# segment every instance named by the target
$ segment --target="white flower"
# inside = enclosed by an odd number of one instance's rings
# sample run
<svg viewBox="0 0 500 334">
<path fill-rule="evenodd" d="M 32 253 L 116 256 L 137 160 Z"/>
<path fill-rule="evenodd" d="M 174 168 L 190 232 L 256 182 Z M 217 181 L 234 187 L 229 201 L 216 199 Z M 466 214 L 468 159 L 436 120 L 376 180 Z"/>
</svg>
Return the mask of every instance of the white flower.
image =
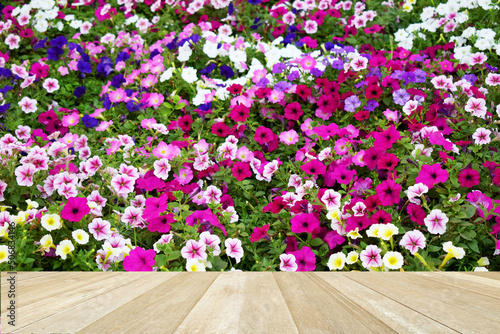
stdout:
<svg viewBox="0 0 500 334">
<path fill-rule="evenodd" d="M 327 264 L 328 268 L 333 271 L 334 270 L 341 270 L 344 268 L 346 260 L 346 256 L 343 252 L 339 252 L 331 255 Z"/>
<path fill-rule="evenodd" d="M 40 240 L 40 245 L 42 249 L 46 252 L 49 252 L 51 247 L 52 249 L 54 246 L 52 236 L 49 234 L 46 235 L 44 235 Z"/>
<path fill-rule="evenodd" d="M 59 256 L 64 260 L 66 259 L 68 253 L 70 253 L 75 249 L 71 241 L 69 240 L 64 240 L 60 242 L 60 244 L 56 247 L 56 251 L 55 254 Z"/>
<path fill-rule="evenodd" d="M 457 259 L 461 259 L 463 258 L 465 254 L 465 250 L 463 248 L 459 247 L 453 245 L 451 241 L 450 241 L 443 243 L 443 250 L 448 253 L 450 254 Z"/>
<path fill-rule="evenodd" d="M 58 229 L 62 227 L 62 223 L 59 215 L 57 214 L 46 214 L 42 216 L 41 221 L 41 225 L 48 231 L 50 231 Z"/>
<path fill-rule="evenodd" d="M 197 72 L 194 68 L 190 67 L 186 67 L 184 68 L 183 68 L 181 76 L 187 83 L 193 83 L 197 80 L 198 80 L 197 76 Z"/>
<path fill-rule="evenodd" d="M 402 255 L 398 252 L 394 252 L 388 251 L 384 256 L 382 260 L 383 260 L 385 266 L 389 269 L 400 269 L 404 263 L 404 259 Z"/>
<path fill-rule="evenodd" d="M 197 259 L 188 259 L 186 263 L 186 270 L 191 272 L 206 271 L 205 266 L 203 262 Z"/>
<path fill-rule="evenodd" d="M 79 229 L 72 232 L 72 236 L 78 244 L 80 244 L 84 245 L 88 243 L 89 239 L 89 234 L 82 229 Z"/>
<path fill-rule="evenodd" d="M 346 261 L 347 264 L 353 264 L 357 262 L 359 257 L 359 255 L 356 251 L 352 251 L 347 254 Z"/>
<path fill-rule="evenodd" d="M 30 97 L 24 96 L 18 103 L 18 104 L 21 108 L 22 111 L 26 113 L 32 113 L 36 111 L 37 111 L 37 100 L 29 98 Z"/>
<path fill-rule="evenodd" d="M 60 87 L 57 79 L 53 78 L 48 78 L 46 79 L 45 79 L 43 84 L 43 88 L 45 88 L 48 93 L 51 93 L 58 90 Z"/>
<path fill-rule="evenodd" d="M 7 245 L 0 245 L 0 264 L 4 262 L 8 262 L 9 260 L 9 249 Z"/>
<path fill-rule="evenodd" d="M 170 79 L 172 77 L 173 73 L 173 68 L 169 68 L 163 72 L 160 77 L 160 82 L 163 82 Z"/>
<path fill-rule="evenodd" d="M 177 50 L 179 50 L 179 53 L 177 59 L 181 62 L 183 62 L 188 61 L 193 52 L 192 51 L 190 47 L 188 42 L 187 42 Z"/>
<path fill-rule="evenodd" d="M 381 224 L 377 234 L 378 236 L 379 237 L 384 240 L 390 240 L 390 239 L 393 235 L 397 235 L 399 232 L 398 228 L 394 225 L 391 223 L 387 223 L 389 224 Z"/>
</svg>

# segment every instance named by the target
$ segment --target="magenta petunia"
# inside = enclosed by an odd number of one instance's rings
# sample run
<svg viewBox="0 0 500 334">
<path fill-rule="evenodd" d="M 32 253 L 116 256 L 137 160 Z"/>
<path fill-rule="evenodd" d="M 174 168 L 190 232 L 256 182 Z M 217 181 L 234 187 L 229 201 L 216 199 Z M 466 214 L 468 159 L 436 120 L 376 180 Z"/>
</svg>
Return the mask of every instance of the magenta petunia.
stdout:
<svg viewBox="0 0 500 334">
<path fill-rule="evenodd" d="M 251 172 L 249 164 L 244 162 L 235 162 L 231 170 L 233 174 L 234 177 L 239 181 L 241 181 L 247 178 L 252 176 L 252 172 Z"/>
<path fill-rule="evenodd" d="M 250 239 L 249 237 L 251 243 L 258 241 L 267 236 L 267 233 L 271 225 L 267 224 L 261 227 L 255 227 L 252 234 L 251 233 Z"/>
<path fill-rule="evenodd" d="M 316 257 L 313 251 L 309 247 L 305 246 L 302 249 L 289 253 L 295 256 L 297 267 L 298 265 L 297 271 L 314 271 L 316 268 Z"/>
<path fill-rule="evenodd" d="M 439 163 L 431 165 L 423 165 L 419 174 L 416 179 L 416 183 L 421 183 L 425 184 L 428 188 L 432 188 L 434 184 L 442 182 L 444 183 L 448 180 L 449 174 L 447 170 L 441 168 Z"/>
<path fill-rule="evenodd" d="M 458 176 L 458 181 L 460 182 L 460 186 L 466 188 L 470 188 L 480 184 L 480 175 L 478 171 L 471 168 L 467 168 L 467 169 L 461 171 Z"/>
<path fill-rule="evenodd" d="M 274 136 L 273 137 L 274 134 L 272 130 L 263 126 L 261 126 L 257 128 L 255 133 L 254 138 L 260 145 L 262 145 L 269 142 L 273 140 Z"/>
<path fill-rule="evenodd" d="M 123 266 L 125 271 L 153 271 L 152 267 L 154 266 L 156 262 L 154 259 L 156 252 L 152 249 L 146 250 L 140 247 L 137 247 L 130 251 L 129 255 L 124 258 L 123 262 Z"/>
<path fill-rule="evenodd" d="M 332 175 L 330 176 L 332 177 L 339 183 L 344 184 L 348 184 L 350 183 L 357 172 L 354 170 L 347 169 L 345 165 L 339 165 L 334 171 Z"/>
<path fill-rule="evenodd" d="M 294 233 L 312 233 L 312 231 L 320 225 L 320 221 L 313 215 L 315 214 L 301 214 L 294 216 L 291 220 L 291 231 Z"/>
<path fill-rule="evenodd" d="M 87 203 L 87 199 L 78 197 L 70 197 L 64 208 L 62 209 L 61 214 L 61 218 L 73 222 L 77 222 L 81 221 L 84 216 L 90 213 L 90 208 Z"/>
<path fill-rule="evenodd" d="M 174 218 L 174 214 L 172 213 L 168 213 L 168 214 L 160 216 L 159 217 L 150 219 L 147 228 L 150 232 L 156 232 L 165 233 L 169 232 L 171 228 L 170 224 L 176 222 Z"/>
<path fill-rule="evenodd" d="M 390 206 L 399 203 L 400 199 L 400 193 L 402 189 L 401 185 L 397 184 L 392 180 L 389 179 L 384 181 L 376 187 L 376 191 L 380 202 L 380 205 L 385 206 Z"/>
<path fill-rule="evenodd" d="M 379 132 L 374 133 L 373 136 L 375 139 L 373 146 L 380 150 L 386 150 L 392 148 L 393 144 L 394 144 L 401 138 L 401 134 L 400 133 L 394 126 L 395 125 L 392 125 L 384 131 L 379 133 Z"/>
<path fill-rule="evenodd" d="M 190 215 L 186 219 L 186 225 L 193 226 L 198 224 L 202 225 L 209 225 L 220 228 L 225 236 L 228 236 L 225 228 L 219 221 L 216 215 L 212 212 L 210 208 L 209 208 L 205 210 L 199 210 L 195 211 Z"/>
<path fill-rule="evenodd" d="M 325 174 L 326 170 L 326 166 L 324 164 L 317 160 L 313 160 L 305 164 L 300 167 L 302 171 L 303 171 L 307 174 L 316 175 L 321 175 Z"/>
</svg>

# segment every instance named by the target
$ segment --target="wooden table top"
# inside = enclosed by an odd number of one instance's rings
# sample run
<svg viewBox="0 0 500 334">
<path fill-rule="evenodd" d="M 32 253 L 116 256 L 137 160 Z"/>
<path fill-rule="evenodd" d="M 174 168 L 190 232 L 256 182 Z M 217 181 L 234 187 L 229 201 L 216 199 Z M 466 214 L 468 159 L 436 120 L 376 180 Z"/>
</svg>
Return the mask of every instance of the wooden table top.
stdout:
<svg viewBox="0 0 500 334">
<path fill-rule="evenodd" d="M 15 299 L 8 297 L 10 284 L 7 280 L 11 275 L 1 272 L 1 333 L 266 333 L 500 333 L 500 272 L 478 272 L 474 273 L 454 272 L 389 272 L 383 273 L 361 272 L 312 272 L 308 273 L 254 272 L 207 272 L 203 273 L 171 272 L 142 273 L 136 272 L 105 273 L 83 272 L 20 272 L 16 274 Z M 15 327 L 9 325 L 8 310 L 11 300 L 15 300 Z"/>
</svg>

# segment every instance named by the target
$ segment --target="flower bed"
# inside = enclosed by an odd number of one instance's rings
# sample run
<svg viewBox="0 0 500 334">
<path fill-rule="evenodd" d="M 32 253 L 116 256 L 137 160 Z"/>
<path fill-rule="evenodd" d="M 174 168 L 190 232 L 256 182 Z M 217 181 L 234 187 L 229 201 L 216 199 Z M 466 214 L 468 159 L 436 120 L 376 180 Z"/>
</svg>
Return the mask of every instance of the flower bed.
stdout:
<svg viewBox="0 0 500 334">
<path fill-rule="evenodd" d="M 391 1 L 283 1 L 177 0 L 49 1 L 11 1 L 3 5 L 0 26 L 0 107 L 2 168 L 0 172 L 0 270 L 170 270 L 289 270 L 498 270 L 500 247 L 500 160 L 499 149 L 500 95 L 498 24 L 494 16 L 500 8 L 487 0 L 430 4 L 421 0 L 395 4 Z"/>
</svg>

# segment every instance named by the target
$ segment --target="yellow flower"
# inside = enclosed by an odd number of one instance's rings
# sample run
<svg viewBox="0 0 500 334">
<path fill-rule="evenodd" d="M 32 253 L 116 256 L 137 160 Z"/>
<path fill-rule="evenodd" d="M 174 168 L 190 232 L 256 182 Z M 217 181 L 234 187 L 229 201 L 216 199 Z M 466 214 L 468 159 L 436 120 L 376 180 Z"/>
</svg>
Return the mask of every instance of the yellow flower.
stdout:
<svg viewBox="0 0 500 334">
<path fill-rule="evenodd" d="M 384 265 L 389 269 L 400 269 L 404 263 L 404 259 L 402 255 L 398 252 L 392 252 L 390 251 L 385 254 L 383 258 Z"/>
<path fill-rule="evenodd" d="M 353 239 L 361 238 L 362 237 L 359 233 L 359 229 L 360 228 L 356 227 L 355 230 L 353 230 L 347 233 L 347 236 Z"/>
<path fill-rule="evenodd" d="M 67 258 L 67 254 L 69 254 L 75 249 L 71 241 L 69 240 L 62 240 L 58 246 L 57 246 L 55 254 L 61 257 L 61 259 L 65 260 Z"/>
<path fill-rule="evenodd" d="M 333 271 L 334 270 L 341 270 L 344 268 L 346 260 L 346 256 L 343 252 L 339 252 L 331 255 L 327 264 L 328 268 Z"/>
<path fill-rule="evenodd" d="M 4 245 L 0 245 L 0 263 L 7 262 L 9 261 L 9 255 L 8 246 Z"/>
<path fill-rule="evenodd" d="M 353 264 L 357 262 L 359 257 L 359 255 L 356 251 L 352 251 L 347 254 L 346 263 L 349 264 Z"/>
<path fill-rule="evenodd" d="M 41 225 L 48 231 L 50 231 L 58 229 L 62 227 L 62 223 L 59 215 L 57 214 L 47 214 L 41 217 Z"/>
<path fill-rule="evenodd" d="M 28 203 L 27 210 L 29 210 L 35 208 L 36 210 L 39 206 L 39 204 L 37 202 L 29 200 L 28 198 L 26 201 L 27 205 Z"/>
<path fill-rule="evenodd" d="M 47 234 L 42 237 L 40 241 L 41 248 L 46 252 L 50 252 L 50 248 L 55 248 L 52 237 L 50 234 Z"/>
<path fill-rule="evenodd" d="M 484 267 L 489 265 L 490 263 L 488 258 L 487 257 L 483 257 L 481 258 L 477 261 L 477 262 L 480 267 Z"/>
<path fill-rule="evenodd" d="M 194 272 L 203 271 L 207 271 L 205 270 L 205 266 L 203 263 L 196 259 L 188 259 L 186 265 L 186 267 L 187 271 Z"/>
<path fill-rule="evenodd" d="M 382 224 L 374 224 L 370 226 L 370 227 L 366 232 L 368 237 L 379 237 L 379 233 L 378 235 L 381 225 Z"/>
<path fill-rule="evenodd" d="M 398 232 L 398 228 L 394 225 L 390 223 L 386 224 L 381 224 L 381 225 L 378 232 L 378 237 L 382 238 L 384 240 L 390 240 L 390 239 L 393 235 L 397 235 L 399 231 Z"/>
</svg>

